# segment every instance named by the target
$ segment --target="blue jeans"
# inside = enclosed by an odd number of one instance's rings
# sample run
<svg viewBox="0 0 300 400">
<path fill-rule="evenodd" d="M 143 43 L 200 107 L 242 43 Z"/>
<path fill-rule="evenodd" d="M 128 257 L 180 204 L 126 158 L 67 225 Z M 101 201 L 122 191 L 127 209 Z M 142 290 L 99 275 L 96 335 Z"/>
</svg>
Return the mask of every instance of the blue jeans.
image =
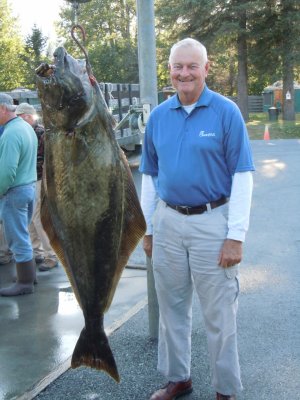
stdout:
<svg viewBox="0 0 300 400">
<path fill-rule="evenodd" d="M 33 213 L 35 198 L 35 183 L 19 186 L 9 189 L 5 195 L 0 198 L 0 218 L 3 222 L 4 231 L 8 246 L 13 253 L 17 263 L 27 262 L 33 259 L 33 251 L 30 237 L 28 229 Z"/>
</svg>

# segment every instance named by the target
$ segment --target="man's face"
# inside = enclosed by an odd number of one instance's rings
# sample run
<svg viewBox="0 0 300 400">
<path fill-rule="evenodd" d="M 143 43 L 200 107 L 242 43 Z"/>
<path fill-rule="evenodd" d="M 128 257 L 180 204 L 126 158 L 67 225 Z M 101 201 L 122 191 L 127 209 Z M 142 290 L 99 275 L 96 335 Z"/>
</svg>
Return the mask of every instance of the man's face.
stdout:
<svg viewBox="0 0 300 400">
<path fill-rule="evenodd" d="M 192 102 L 196 102 L 202 92 L 208 72 L 209 67 L 209 63 L 204 64 L 201 58 L 200 52 L 197 48 L 189 47 L 183 47 L 175 50 L 172 57 L 171 62 L 169 65 L 170 75 L 173 87 L 177 90 L 180 99 L 184 104 L 187 100 L 190 105 L 192 100 Z"/>
<path fill-rule="evenodd" d="M 33 125 L 35 121 L 35 119 L 33 115 L 29 114 L 19 114 L 18 116 L 25 120 L 25 121 L 31 125 Z"/>
</svg>

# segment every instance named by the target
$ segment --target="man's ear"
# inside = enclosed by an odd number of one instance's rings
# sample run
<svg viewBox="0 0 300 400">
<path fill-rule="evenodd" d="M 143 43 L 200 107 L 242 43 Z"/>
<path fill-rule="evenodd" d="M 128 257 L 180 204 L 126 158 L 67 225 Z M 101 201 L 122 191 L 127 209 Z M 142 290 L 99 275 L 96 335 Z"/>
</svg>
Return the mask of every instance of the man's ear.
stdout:
<svg viewBox="0 0 300 400">
<path fill-rule="evenodd" d="M 206 75 L 207 77 L 210 67 L 210 61 L 207 61 L 207 62 L 205 66 Z"/>
</svg>

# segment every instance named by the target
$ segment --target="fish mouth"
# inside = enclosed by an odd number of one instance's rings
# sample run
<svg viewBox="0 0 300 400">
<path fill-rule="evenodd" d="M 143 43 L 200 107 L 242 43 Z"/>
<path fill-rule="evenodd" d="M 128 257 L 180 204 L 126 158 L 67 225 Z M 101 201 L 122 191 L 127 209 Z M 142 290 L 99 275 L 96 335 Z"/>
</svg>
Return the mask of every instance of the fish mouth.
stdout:
<svg viewBox="0 0 300 400">
<path fill-rule="evenodd" d="M 36 70 L 37 75 L 42 81 L 44 86 L 59 86 L 59 79 L 56 73 L 57 70 L 56 65 L 50 65 L 46 63 L 42 63 Z M 61 92 L 60 101 L 58 101 L 53 97 L 52 105 L 55 109 L 60 110 L 64 109 L 65 107 L 69 107 L 76 104 L 78 102 L 83 98 L 85 94 L 83 90 L 80 90 L 69 96 L 64 96 L 67 93 Z"/>
<path fill-rule="evenodd" d="M 67 130 L 75 128 L 77 122 L 88 109 L 90 102 L 91 87 L 84 63 L 80 60 L 76 60 L 68 54 L 63 47 L 58 47 L 54 53 L 54 64 L 43 63 L 36 69 L 38 93 L 41 100 L 43 110 L 48 114 L 53 116 L 53 123 L 55 120 L 55 125 L 62 127 Z"/>
</svg>

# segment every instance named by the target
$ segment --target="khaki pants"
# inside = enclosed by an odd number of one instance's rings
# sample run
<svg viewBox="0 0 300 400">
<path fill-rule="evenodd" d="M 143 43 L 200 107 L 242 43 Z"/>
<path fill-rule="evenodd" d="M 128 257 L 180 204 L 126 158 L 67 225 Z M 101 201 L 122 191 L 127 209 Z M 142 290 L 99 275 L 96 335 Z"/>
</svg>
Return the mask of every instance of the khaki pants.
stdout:
<svg viewBox="0 0 300 400">
<path fill-rule="evenodd" d="M 237 347 L 236 316 L 238 305 L 237 299 L 239 291 L 237 266 L 225 269 L 218 265 L 218 256 L 222 245 L 227 234 L 227 224 L 228 204 L 224 205 L 200 215 L 194 215 L 186 216 L 166 206 L 164 202 L 160 201 L 154 215 L 153 222 L 154 231 L 153 236 L 153 269 L 160 313 L 158 353 L 158 370 L 170 381 L 180 381 L 190 379 L 192 315 L 192 307 L 193 291 L 197 293 L 201 306 L 207 337 L 212 377 L 212 382 L 216 392 L 224 394 L 233 394 L 242 390 Z"/>
<path fill-rule="evenodd" d="M 57 258 L 56 255 L 51 246 L 47 235 L 43 228 L 41 221 L 40 214 L 40 207 L 41 203 L 40 199 L 41 185 L 41 179 L 36 184 L 36 200 L 35 207 L 31 223 L 29 226 L 29 231 L 34 252 L 35 255 L 42 255 L 46 258 Z"/>
<path fill-rule="evenodd" d="M 1 219 L 0 221 L 0 264 L 5 264 L 9 263 L 12 259 L 12 253 L 9 249 L 4 235 L 3 225 Z"/>
</svg>

